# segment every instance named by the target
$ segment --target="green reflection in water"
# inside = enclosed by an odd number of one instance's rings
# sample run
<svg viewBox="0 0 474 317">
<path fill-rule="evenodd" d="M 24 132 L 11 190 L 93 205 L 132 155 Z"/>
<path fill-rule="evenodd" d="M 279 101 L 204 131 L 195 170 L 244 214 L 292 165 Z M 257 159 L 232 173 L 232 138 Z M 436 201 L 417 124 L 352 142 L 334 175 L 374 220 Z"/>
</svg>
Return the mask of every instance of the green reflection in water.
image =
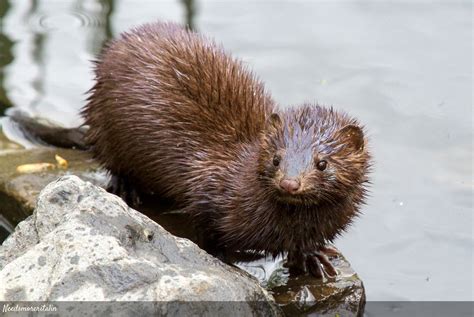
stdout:
<svg viewBox="0 0 474 317">
<path fill-rule="evenodd" d="M 77 0 L 74 6 L 74 10 L 82 13 L 86 16 L 96 16 L 97 25 L 92 25 L 93 28 L 97 28 L 96 32 L 92 33 L 90 38 L 88 41 L 88 51 L 92 53 L 94 56 L 98 56 L 106 42 L 113 37 L 112 22 L 112 17 L 115 7 L 115 0 L 99 0 L 95 1 L 100 5 L 101 10 L 97 13 L 96 12 L 92 12 L 87 8 L 82 0 Z M 91 25 L 83 25 L 86 27 L 91 26 Z"/>
<path fill-rule="evenodd" d="M 114 0 L 101 0 L 100 3 L 106 8 L 107 8 L 104 13 L 104 28 L 106 40 L 107 40 L 113 37 L 112 30 L 111 24 L 112 26 L 111 20 L 112 14 L 114 11 L 115 6 L 114 5 Z"/>
<path fill-rule="evenodd" d="M 7 93 L 4 87 L 5 75 L 5 67 L 12 62 L 14 58 L 12 52 L 13 42 L 4 32 L 3 24 L 4 22 L 4 18 L 9 10 L 10 8 L 10 4 L 8 0 L 0 0 L 0 115 L 2 115 L 8 106 L 9 108 L 12 104 L 7 95 Z"/>
<path fill-rule="evenodd" d="M 195 1 L 193 0 L 181 0 L 182 4 L 184 5 L 185 13 L 185 23 L 189 29 L 193 30 L 197 29 L 196 28 L 194 20 L 196 13 L 196 8 Z"/>
<path fill-rule="evenodd" d="M 33 31 L 33 40 L 32 59 L 38 68 L 38 75 L 33 80 L 31 84 L 37 93 L 36 97 L 31 101 L 31 107 L 33 108 L 40 103 L 42 98 L 44 95 L 44 85 L 43 81 L 46 73 L 44 45 L 46 36 L 43 32 Z M 33 0 L 29 9 L 27 13 L 28 20 L 38 14 L 39 7 L 38 0 Z"/>
</svg>

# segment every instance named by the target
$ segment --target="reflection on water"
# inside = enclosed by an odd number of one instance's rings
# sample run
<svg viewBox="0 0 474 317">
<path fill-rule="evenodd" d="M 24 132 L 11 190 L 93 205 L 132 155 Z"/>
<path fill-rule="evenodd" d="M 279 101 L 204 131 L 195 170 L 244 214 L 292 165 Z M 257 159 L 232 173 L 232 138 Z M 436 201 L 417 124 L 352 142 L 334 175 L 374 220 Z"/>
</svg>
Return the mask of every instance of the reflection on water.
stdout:
<svg viewBox="0 0 474 317">
<path fill-rule="evenodd" d="M 11 103 L 34 116 L 48 117 L 67 126 L 76 126 L 80 121 L 78 110 L 82 105 L 85 98 L 84 94 L 90 87 L 92 83 L 90 62 L 99 54 L 105 42 L 112 37 L 111 17 L 113 13 L 114 5 L 113 0 L 89 1 L 61 1 L 51 2 L 34 0 L 29 2 L 17 2 L 12 10 L 8 10 L 8 2 L 3 0 L 2 38 L 13 38 L 8 43 L 16 43 L 13 47 L 15 59 L 2 59 L 7 67 L 2 67 L 2 86 L 6 94 L 7 105 Z M 2 58 L 6 55 L 11 50 L 2 50 Z"/>
<path fill-rule="evenodd" d="M 100 9 L 95 12 L 99 13 L 95 15 L 90 15 L 91 11 L 88 7 L 88 2 L 77 0 L 74 5 L 74 9 L 76 12 L 76 16 L 81 19 L 81 26 L 93 26 L 101 32 L 91 33 L 87 42 L 90 51 L 95 57 L 99 54 L 105 42 L 111 38 L 112 38 L 112 23 L 111 19 L 114 8 L 114 0 L 103 0 L 97 1 L 97 5 Z"/>
<path fill-rule="evenodd" d="M 5 112 L 6 107 L 13 106 L 7 95 L 7 93 L 4 87 L 5 73 L 5 66 L 11 63 L 13 59 L 12 48 L 13 43 L 9 37 L 4 33 L 4 18 L 10 7 L 10 4 L 8 0 L 0 0 L 0 115 Z"/>
<path fill-rule="evenodd" d="M 472 169 L 472 7 L 471 1 L 443 2 L 419 1 L 414 2 L 322 1 L 200 1 L 198 15 L 194 1 L 103 0 L 23 1 L 0 0 L 0 114 L 11 104 L 31 114 L 46 117 L 67 127 L 80 125 L 79 109 L 84 105 L 85 93 L 93 84 L 92 63 L 105 41 L 134 25 L 158 19 L 179 21 L 213 36 L 258 73 L 281 105 L 290 105 L 304 101 L 316 101 L 345 109 L 365 123 L 369 131 L 376 162 L 371 200 L 354 227 L 336 243 L 364 280 L 369 300 L 473 300 L 472 279 L 473 258 Z"/>
<path fill-rule="evenodd" d="M 45 39 L 45 34 L 41 32 L 35 30 L 31 32 L 32 34 L 32 50 L 31 54 L 32 60 L 37 67 L 38 71 L 37 76 L 33 78 L 31 83 L 32 87 L 37 93 L 34 98 L 31 102 L 31 107 L 34 108 L 42 102 L 42 97 L 45 93 L 44 88 L 44 82 L 43 80 L 46 74 L 44 45 Z M 27 20 L 32 20 L 38 10 L 38 0 L 33 0 L 29 9 L 26 14 Z"/>
<path fill-rule="evenodd" d="M 119 12 L 115 12 L 117 4 L 112 0 L 83 1 L 79 0 L 53 1 L 24 1 L 16 2 L 13 8 L 7 0 L 0 0 L 2 18 L 0 39 L 1 69 L 0 75 L 1 93 L 0 115 L 4 113 L 6 107 L 13 104 L 33 116 L 47 117 L 68 127 L 77 126 L 81 121 L 79 110 L 84 104 L 85 94 L 92 86 L 92 61 L 98 56 L 105 42 L 113 36 L 114 29 L 113 24 L 119 21 L 120 27 L 128 24 L 132 25 L 141 20 L 152 21 L 158 18 L 169 20 L 181 20 L 184 16 L 184 23 L 194 28 L 194 15 L 197 9 L 193 0 L 187 0 L 168 2 L 159 5 L 156 10 L 147 10 L 146 5 L 138 5 L 132 1 L 122 1 L 118 3 Z M 133 15 L 133 20 L 128 21 L 133 11 L 143 9 L 148 11 Z M 182 13 L 178 17 L 177 12 Z"/>
<path fill-rule="evenodd" d="M 185 24 L 189 29 L 194 30 L 196 29 L 194 18 L 196 14 L 196 8 L 195 1 L 193 0 L 181 0 L 185 8 Z"/>
</svg>

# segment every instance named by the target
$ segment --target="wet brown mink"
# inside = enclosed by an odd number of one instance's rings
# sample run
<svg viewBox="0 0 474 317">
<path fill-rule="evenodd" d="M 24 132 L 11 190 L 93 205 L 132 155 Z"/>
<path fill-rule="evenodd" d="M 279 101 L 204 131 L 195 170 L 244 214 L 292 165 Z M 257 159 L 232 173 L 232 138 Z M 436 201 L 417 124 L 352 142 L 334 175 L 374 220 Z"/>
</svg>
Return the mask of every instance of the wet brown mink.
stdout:
<svg viewBox="0 0 474 317">
<path fill-rule="evenodd" d="M 312 104 L 306 104 L 286 110 L 279 109 L 260 81 L 239 61 L 233 58 L 210 39 L 171 23 L 153 23 L 134 28 L 109 44 L 102 54 L 96 66 L 96 82 L 83 113 L 88 129 L 86 140 L 98 161 L 120 181 L 117 189 L 135 188 L 175 200 L 203 227 L 214 237 L 219 246 L 228 250 L 253 250 L 275 255 L 288 251 L 288 264 L 293 269 L 322 276 L 321 264 L 329 276 L 336 273 L 324 255 L 330 250 L 324 246 L 347 228 L 364 202 L 370 158 L 362 128 L 356 120 L 342 112 Z"/>
</svg>

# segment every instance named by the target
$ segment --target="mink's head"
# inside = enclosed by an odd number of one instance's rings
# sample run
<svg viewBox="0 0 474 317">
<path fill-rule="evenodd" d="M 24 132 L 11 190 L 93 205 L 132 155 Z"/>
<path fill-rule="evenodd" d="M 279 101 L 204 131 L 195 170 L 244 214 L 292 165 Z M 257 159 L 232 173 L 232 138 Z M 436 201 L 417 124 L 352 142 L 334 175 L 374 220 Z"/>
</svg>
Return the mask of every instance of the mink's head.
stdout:
<svg viewBox="0 0 474 317">
<path fill-rule="evenodd" d="M 367 150 L 366 140 L 362 128 L 356 120 L 343 113 L 327 108 L 314 105 L 305 105 L 299 108 L 287 110 L 280 114 L 272 114 L 268 119 L 265 130 L 262 136 L 259 160 L 259 168 L 260 178 L 267 193 L 282 203 L 290 204 L 315 205 L 325 203 L 336 203 L 347 198 L 353 199 L 354 203 L 362 203 L 366 192 L 365 187 L 368 181 L 367 176 L 370 165 L 370 156 Z"/>
</svg>

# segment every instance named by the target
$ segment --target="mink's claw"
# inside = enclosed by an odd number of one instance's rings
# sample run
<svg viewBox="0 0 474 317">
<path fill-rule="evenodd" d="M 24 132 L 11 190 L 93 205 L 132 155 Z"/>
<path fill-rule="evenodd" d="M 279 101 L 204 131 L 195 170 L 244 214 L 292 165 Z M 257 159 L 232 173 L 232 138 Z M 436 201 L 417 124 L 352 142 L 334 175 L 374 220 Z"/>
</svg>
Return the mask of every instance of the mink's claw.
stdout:
<svg viewBox="0 0 474 317">
<path fill-rule="evenodd" d="M 327 256 L 335 256 L 340 253 L 335 249 L 330 247 L 322 247 L 317 251 L 303 253 L 299 252 L 295 253 L 289 253 L 287 262 L 286 266 L 290 269 L 290 274 L 299 275 L 308 273 L 317 278 L 322 278 L 323 276 L 332 277 L 337 276 L 337 271 L 329 260 Z"/>
</svg>

